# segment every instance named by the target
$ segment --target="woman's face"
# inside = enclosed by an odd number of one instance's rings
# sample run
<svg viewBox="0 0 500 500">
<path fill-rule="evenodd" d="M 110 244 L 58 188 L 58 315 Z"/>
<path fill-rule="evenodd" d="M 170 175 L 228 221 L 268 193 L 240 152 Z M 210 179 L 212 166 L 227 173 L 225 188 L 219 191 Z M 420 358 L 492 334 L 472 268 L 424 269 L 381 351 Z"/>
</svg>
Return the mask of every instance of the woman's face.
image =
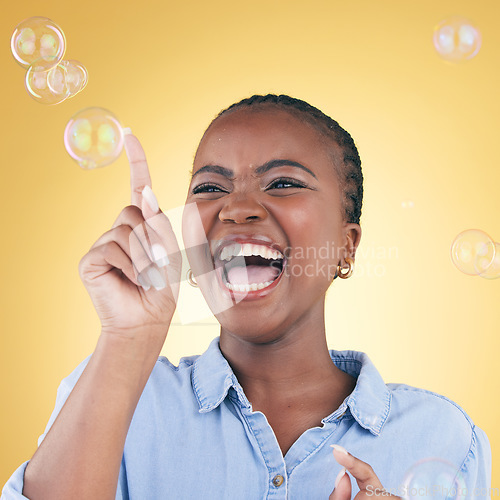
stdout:
<svg viewBox="0 0 500 500">
<path fill-rule="evenodd" d="M 346 255 L 352 256 L 359 241 L 360 230 L 358 225 L 344 223 L 338 179 L 332 161 L 332 147 L 338 154 L 338 146 L 327 142 L 321 134 L 289 113 L 273 108 L 257 110 L 239 109 L 222 116 L 213 123 L 201 141 L 195 158 L 192 178 L 186 204 L 194 203 L 201 218 L 204 234 L 209 243 L 204 250 L 190 253 L 190 262 L 201 290 L 225 331 L 256 342 L 270 342 L 293 325 L 298 325 L 315 315 L 323 315 L 324 296 L 335 274 L 336 268 Z M 187 248 L 201 241 L 187 215 L 184 222 L 184 237 Z"/>
</svg>

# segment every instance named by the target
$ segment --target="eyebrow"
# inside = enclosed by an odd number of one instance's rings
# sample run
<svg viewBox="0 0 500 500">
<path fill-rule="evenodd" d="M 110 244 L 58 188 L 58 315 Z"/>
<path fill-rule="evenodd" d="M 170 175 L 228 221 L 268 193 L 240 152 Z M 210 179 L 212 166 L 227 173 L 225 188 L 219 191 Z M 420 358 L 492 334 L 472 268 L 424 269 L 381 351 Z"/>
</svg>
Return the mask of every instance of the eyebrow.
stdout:
<svg viewBox="0 0 500 500">
<path fill-rule="evenodd" d="M 256 168 L 255 173 L 259 175 L 263 174 L 274 168 L 285 166 L 292 166 L 303 170 L 307 172 L 315 178 L 317 178 L 315 174 L 308 168 L 298 162 L 286 159 L 274 159 L 276 160 L 271 160 Z M 221 175 L 231 180 L 234 180 L 234 172 L 227 168 L 216 165 L 205 165 L 192 174 L 192 178 L 199 174 L 209 172 Z"/>
</svg>

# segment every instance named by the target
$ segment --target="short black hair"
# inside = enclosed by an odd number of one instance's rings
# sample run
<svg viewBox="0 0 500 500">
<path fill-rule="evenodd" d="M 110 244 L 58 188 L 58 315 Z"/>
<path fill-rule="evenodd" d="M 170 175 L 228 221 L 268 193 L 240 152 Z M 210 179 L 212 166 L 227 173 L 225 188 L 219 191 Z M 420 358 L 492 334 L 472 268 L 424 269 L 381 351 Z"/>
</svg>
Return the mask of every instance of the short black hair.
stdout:
<svg viewBox="0 0 500 500">
<path fill-rule="evenodd" d="M 219 113 L 212 123 L 227 112 L 246 107 L 262 108 L 269 105 L 290 113 L 300 119 L 305 120 L 312 125 L 327 138 L 334 141 L 340 148 L 343 161 L 341 166 L 334 163 L 339 179 L 340 187 L 343 194 L 343 199 L 342 203 L 345 221 L 359 224 L 361 213 L 363 193 L 363 176 L 361 168 L 361 162 L 357 148 L 350 134 L 334 120 L 315 107 L 302 100 L 285 95 L 266 94 L 268 95 L 254 95 L 233 104 Z"/>
</svg>

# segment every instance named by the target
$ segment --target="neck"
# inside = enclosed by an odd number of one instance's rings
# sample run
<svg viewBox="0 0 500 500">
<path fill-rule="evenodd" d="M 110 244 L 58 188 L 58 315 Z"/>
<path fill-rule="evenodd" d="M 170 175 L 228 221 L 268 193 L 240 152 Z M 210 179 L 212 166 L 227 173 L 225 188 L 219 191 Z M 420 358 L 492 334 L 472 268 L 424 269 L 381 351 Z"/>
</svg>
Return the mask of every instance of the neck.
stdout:
<svg viewBox="0 0 500 500">
<path fill-rule="evenodd" d="M 286 404 L 316 395 L 333 392 L 345 397 L 346 386 L 353 386 L 353 379 L 335 366 L 331 359 L 326 342 L 323 308 L 315 314 L 311 314 L 284 330 L 272 335 L 272 340 L 264 343 L 257 343 L 221 328 L 220 347 L 224 356 L 228 361 L 245 393 L 254 407 L 257 401 L 261 406 Z"/>
</svg>

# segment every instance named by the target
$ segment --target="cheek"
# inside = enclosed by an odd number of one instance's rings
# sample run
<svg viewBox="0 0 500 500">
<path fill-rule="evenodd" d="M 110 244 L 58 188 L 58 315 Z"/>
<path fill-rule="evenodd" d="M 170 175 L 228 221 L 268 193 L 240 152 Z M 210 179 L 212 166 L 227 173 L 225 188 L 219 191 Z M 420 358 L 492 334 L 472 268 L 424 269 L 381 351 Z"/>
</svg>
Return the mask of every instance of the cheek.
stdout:
<svg viewBox="0 0 500 500">
<path fill-rule="evenodd" d="M 337 246 L 341 245 L 342 228 L 342 220 L 338 212 L 333 209 L 329 204 L 323 203 L 319 200 L 313 203 L 295 204 L 285 208 L 284 213 L 286 214 L 282 224 L 291 241 L 290 242 L 292 246 L 306 245 L 310 247 L 333 246 Z"/>
<path fill-rule="evenodd" d="M 321 199 L 316 201 L 288 208 L 286 220 L 282 224 L 290 240 L 291 249 L 289 266 L 286 272 L 302 282 L 300 286 L 317 286 L 318 279 L 323 283 L 330 283 L 335 275 L 342 251 L 342 232 L 343 223 L 339 213 L 332 208 L 330 203 L 321 203 Z"/>
</svg>

